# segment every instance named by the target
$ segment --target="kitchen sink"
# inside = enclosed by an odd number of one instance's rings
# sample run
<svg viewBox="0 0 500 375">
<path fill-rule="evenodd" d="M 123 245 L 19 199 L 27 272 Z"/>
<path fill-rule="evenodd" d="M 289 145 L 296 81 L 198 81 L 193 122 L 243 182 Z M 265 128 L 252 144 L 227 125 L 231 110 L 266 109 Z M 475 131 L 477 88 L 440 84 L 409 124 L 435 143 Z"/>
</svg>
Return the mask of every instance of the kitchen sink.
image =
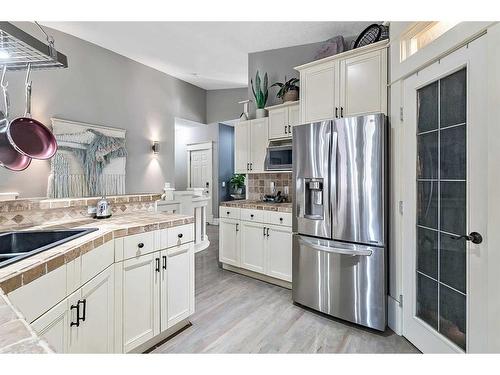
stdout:
<svg viewBox="0 0 500 375">
<path fill-rule="evenodd" d="M 20 260 L 62 244 L 97 230 L 97 228 L 86 228 L 84 229 L 50 230 L 22 231 L 8 232 L 0 233 L 0 268 L 4 267 Z"/>
</svg>

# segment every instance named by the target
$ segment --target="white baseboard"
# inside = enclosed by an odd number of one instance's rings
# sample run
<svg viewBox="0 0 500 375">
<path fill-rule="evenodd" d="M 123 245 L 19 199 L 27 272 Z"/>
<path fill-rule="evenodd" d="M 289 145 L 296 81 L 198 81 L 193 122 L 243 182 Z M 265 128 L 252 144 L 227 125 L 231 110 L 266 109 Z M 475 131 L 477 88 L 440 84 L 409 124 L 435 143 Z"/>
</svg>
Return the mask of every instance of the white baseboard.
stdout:
<svg viewBox="0 0 500 375">
<path fill-rule="evenodd" d="M 238 273 L 247 276 L 266 282 L 283 287 L 288 289 L 292 289 L 292 283 L 272 277 L 255 272 L 241 268 L 222 263 L 222 267 L 223 269 Z"/>
<path fill-rule="evenodd" d="M 399 301 L 393 298 L 392 296 L 388 295 L 388 326 L 397 334 L 402 336 L 403 330 L 402 324 L 403 318 L 403 311 L 400 305 Z"/>
</svg>

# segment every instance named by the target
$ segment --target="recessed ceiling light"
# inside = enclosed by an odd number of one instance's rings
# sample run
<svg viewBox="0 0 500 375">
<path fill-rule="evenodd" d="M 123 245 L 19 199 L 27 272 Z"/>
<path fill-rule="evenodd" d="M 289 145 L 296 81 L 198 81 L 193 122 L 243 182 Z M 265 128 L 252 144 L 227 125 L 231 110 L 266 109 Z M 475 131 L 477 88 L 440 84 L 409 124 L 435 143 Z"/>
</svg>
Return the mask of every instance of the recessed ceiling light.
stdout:
<svg viewBox="0 0 500 375">
<path fill-rule="evenodd" d="M 0 59 L 8 59 L 10 56 L 8 52 L 4 50 L 0 49 Z"/>
</svg>

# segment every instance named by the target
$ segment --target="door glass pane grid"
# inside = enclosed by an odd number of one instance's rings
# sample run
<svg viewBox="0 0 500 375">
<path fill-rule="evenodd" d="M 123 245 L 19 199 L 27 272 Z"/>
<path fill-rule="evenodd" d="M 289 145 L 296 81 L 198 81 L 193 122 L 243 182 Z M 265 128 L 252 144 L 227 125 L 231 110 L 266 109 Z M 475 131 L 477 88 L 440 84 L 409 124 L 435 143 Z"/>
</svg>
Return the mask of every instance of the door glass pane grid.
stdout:
<svg viewBox="0 0 500 375">
<path fill-rule="evenodd" d="M 464 350 L 466 349 L 466 285 L 465 240 L 455 240 L 466 231 L 466 197 L 465 193 L 466 181 L 466 88 L 466 70 L 462 69 L 417 91 L 418 102 L 417 135 L 417 262 L 416 282 L 417 288 L 416 315 Z"/>
</svg>

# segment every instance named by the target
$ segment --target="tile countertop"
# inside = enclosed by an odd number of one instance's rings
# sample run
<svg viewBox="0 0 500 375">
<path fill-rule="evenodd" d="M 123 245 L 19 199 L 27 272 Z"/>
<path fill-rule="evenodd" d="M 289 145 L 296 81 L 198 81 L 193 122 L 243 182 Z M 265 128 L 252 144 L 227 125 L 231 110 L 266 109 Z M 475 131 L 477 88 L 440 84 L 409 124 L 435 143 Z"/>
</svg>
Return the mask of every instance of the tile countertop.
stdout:
<svg viewBox="0 0 500 375">
<path fill-rule="evenodd" d="M 41 229 L 97 228 L 98 230 L 53 248 L 0 269 L 0 353 L 46 353 L 51 352 L 50 348 L 43 340 L 39 339 L 20 313 L 14 308 L 5 295 L 22 286 L 27 284 L 107 242 L 115 238 L 192 223 L 195 219 L 191 216 L 165 213 L 137 212 L 132 214 L 122 215 L 101 220 L 93 219 L 82 219 L 56 225 L 27 228 L 26 230 Z"/>
<path fill-rule="evenodd" d="M 292 203 L 277 203 L 265 202 L 254 200 L 235 200 L 233 201 L 221 202 L 220 206 L 227 207 L 243 208 L 252 209 L 272 211 L 285 212 L 292 213 Z"/>
</svg>

